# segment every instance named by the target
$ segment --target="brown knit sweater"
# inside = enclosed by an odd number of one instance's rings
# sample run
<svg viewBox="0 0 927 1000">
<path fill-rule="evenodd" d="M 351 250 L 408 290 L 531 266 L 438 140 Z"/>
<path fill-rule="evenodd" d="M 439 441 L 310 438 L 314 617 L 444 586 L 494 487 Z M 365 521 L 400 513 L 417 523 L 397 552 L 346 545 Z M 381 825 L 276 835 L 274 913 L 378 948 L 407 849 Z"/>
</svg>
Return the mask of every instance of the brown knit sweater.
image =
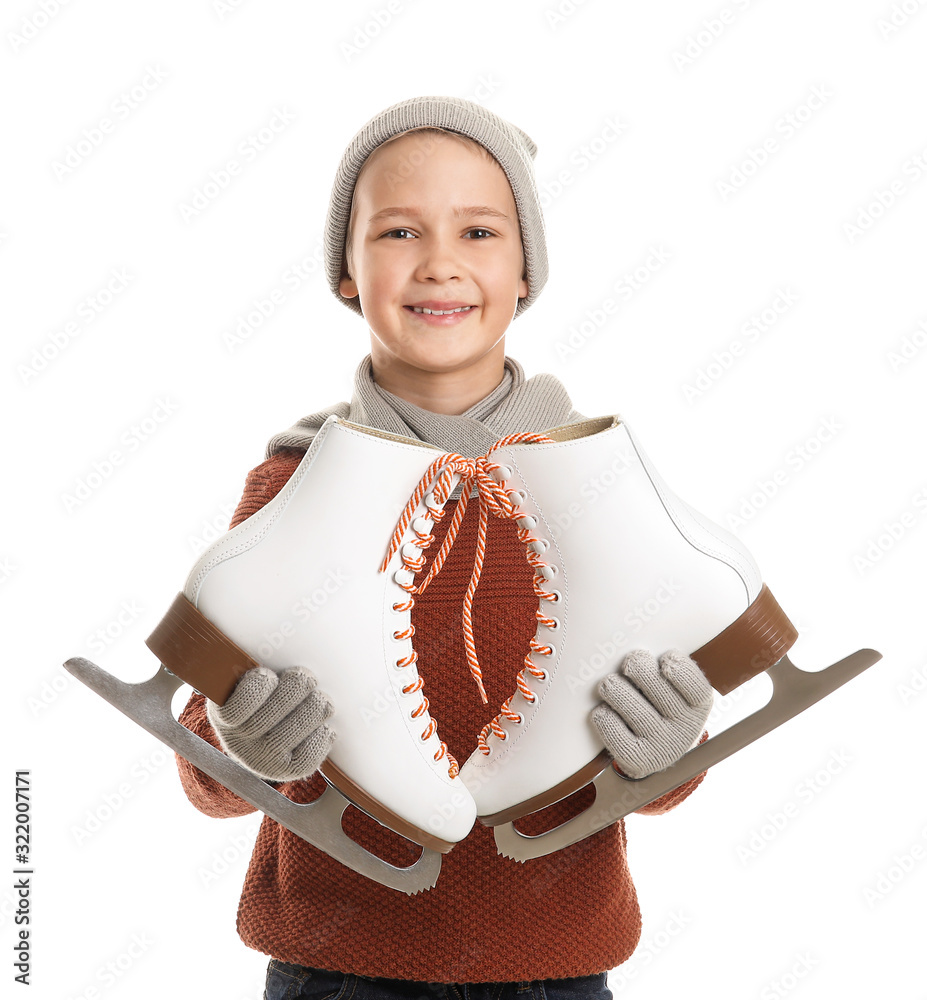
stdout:
<svg viewBox="0 0 927 1000">
<path fill-rule="evenodd" d="M 386 888 L 343 866 L 266 816 L 259 831 L 239 905 L 237 930 L 246 945 L 281 960 L 318 968 L 416 981 L 449 982 L 525 981 L 586 975 L 615 968 L 633 953 L 641 933 L 640 909 L 626 859 L 625 826 L 623 820 L 566 849 L 522 864 L 498 855 L 491 830 L 477 822 L 468 836 L 444 856 L 436 888 L 411 896 Z M 484 567 L 473 605 L 474 632 L 489 704 L 483 706 L 467 665 L 461 633 L 461 606 L 474 561 L 477 517 L 469 510 L 445 565 L 411 609 L 419 669 L 439 733 L 461 765 L 475 748 L 479 732 L 516 688 L 515 679 L 536 628 L 532 573 L 513 523 L 490 517 Z M 297 449 L 284 449 L 252 470 L 232 522 L 233 527 L 261 508 L 281 489 L 303 456 Z M 192 804 L 211 817 L 241 816 L 254 808 L 178 756 L 181 781 Z M 343 822 L 349 835 L 393 864 L 408 866 L 421 851 L 351 806 Z M 575 815 L 592 802 L 591 785 L 517 825 L 526 833 L 539 833 Z M 218 742 L 205 713 L 204 696 L 194 693 L 181 716 L 182 723 L 216 747 Z M 318 772 L 309 779 L 282 784 L 279 790 L 298 802 L 313 801 L 326 787 Z M 650 815 L 666 812 L 687 797 L 705 776 L 700 775 L 639 811 Z M 429 561 L 441 544 L 453 511 L 434 527 L 435 541 L 426 553 Z"/>
</svg>

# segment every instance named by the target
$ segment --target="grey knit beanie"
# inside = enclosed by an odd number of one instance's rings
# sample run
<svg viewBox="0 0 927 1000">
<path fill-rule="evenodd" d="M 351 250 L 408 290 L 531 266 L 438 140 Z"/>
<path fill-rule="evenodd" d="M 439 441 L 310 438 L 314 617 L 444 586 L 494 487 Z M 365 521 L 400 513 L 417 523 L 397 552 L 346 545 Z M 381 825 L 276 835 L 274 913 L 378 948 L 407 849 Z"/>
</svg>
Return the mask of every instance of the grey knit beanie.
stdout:
<svg viewBox="0 0 927 1000">
<path fill-rule="evenodd" d="M 325 266 L 331 290 L 339 300 L 357 313 L 362 314 L 358 297 L 346 298 L 340 294 L 339 285 L 345 264 L 345 244 L 355 186 L 359 172 L 370 154 L 387 139 L 411 129 L 428 126 L 446 129 L 468 137 L 485 147 L 502 167 L 513 191 L 520 226 L 529 294 L 518 301 L 515 317 L 533 303 L 547 281 L 548 265 L 544 224 L 532 163 L 537 151 L 536 144 L 525 132 L 477 103 L 454 96 L 426 96 L 408 99 L 392 105 L 369 120 L 357 133 L 344 153 L 337 171 L 323 234 Z"/>
</svg>

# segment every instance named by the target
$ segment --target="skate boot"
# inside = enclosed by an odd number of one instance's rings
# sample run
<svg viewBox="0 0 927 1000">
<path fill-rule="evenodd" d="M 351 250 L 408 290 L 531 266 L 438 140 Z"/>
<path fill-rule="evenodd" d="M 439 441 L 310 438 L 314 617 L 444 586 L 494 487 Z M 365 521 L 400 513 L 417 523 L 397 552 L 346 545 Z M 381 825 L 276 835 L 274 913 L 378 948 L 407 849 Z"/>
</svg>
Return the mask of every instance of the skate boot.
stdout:
<svg viewBox="0 0 927 1000">
<path fill-rule="evenodd" d="M 428 533 L 459 477 L 444 469 L 439 498 L 423 489 L 443 466 L 445 453 L 429 444 L 354 424 L 333 415 L 326 420 L 291 478 L 275 498 L 212 545 L 194 565 L 183 590 L 146 643 L 163 664 L 158 674 L 145 684 L 125 684 L 83 659 L 68 660 L 67 669 L 185 758 L 303 838 L 364 875 L 411 894 L 435 885 L 442 855 L 467 835 L 475 819 L 475 803 L 458 776 L 458 765 L 437 733 L 417 670 L 410 613 L 415 572 L 424 564 L 422 551 L 433 539 Z M 329 787 L 316 801 L 299 805 L 180 725 L 170 712 L 170 697 L 183 681 L 222 705 L 242 673 L 258 664 L 280 670 L 296 664 L 310 667 L 335 708 L 328 724 L 337 732 L 333 747 L 320 769 Z M 341 816 L 349 802 L 425 850 L 409 868 L 396 868 L 362 848 L 342 831 Z M 418 483 L 417 499 L 397 534 L 395 518 Z M 382 560 L 391 537 L 399 540 Z M 309 600 L 323 586 L 324 600 Z"/>
<path fill-rule="evenodd" d="M 689 507 L 668 489 L 626 424 L 615 415 L 549 430 L 538 442 L 498 442 L 482 460 L 483 470 L 496 484 L 483 490 L 497 499 L 489 512 L 515 520 L 534 573 L 538 627 L 513 694 L 479 736 L 479 744 L 459 774 L 476 799 L 479 821 L 494 827 L 500 853 L 521 861 L 557 850 L 593 834 L 672 789 L 791 718 L 878 660 L 880 653 L 864 649 L 819 672 L 798 671 L 785 656 L 798 634 L 765 584 L 753 558 L 738 538 Z M 658 653 L 674 647 L 689 651 L 716 690 L 723 695 L 765 670 L 774 683 L 774 695 L 764 708 L 687 753 L 675 766 L 638 781 L 620 777 L 590 720 L 600 682 L 636 647 Z M 529 837 L 514 829 L 513 822 L 569 795 L 594 779 L 598 798 L 584 813 L 546 833 Z"/>
</svg>

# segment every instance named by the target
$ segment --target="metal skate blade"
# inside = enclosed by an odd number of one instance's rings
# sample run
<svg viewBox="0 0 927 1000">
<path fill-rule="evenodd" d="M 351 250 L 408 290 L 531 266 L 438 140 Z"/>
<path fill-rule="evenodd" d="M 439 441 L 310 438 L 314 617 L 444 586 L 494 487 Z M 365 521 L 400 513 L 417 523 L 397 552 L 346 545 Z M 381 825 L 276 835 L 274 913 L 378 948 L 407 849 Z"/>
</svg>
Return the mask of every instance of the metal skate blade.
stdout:
<svg viewBox="0 0 927 1000">
<path fill-rule="evenodd" d="M 311 803 L 296 803 L 179 723 L 171 713 L 171 698 L 183 681 L 162 666 L 154 677 L 142 683 L 124 683 L 85 658 L 75 656 L 64 663 L 65 668 L 79 680 L 147 731 L 218 782 L 297 835 L 353 870 L 386 886 L 412 895 L 435 886 L 441 867 L 441 853 L 424 847 L 418 861 L 405 868 L 396 867 L 367 851 L 344 833 L 340 820 L 350 802 L 330 783 L 321 796 Z"/>
<path fill-rule="evenodd" d="M 785 655 L 766 671 L 773 681 L 773 693 L 768 703 L 761 709 L 689 751 L 672 767 L 641 779 L 622 778 L 609 763 L 592 782 L 596 789 L 596 800 L 584 812 L 549 831 L 538 835 L 528 835 L 517 831 L 511 822 L 494 827 L 495 841 L 500 854 L 521 862 L 560 850 L 588 837 L 665 794 L 768 733 L 835 690 L 881 659 L 881 654 L 871 649 L 862 649 L 820 671 L 813 672 L 797 669 Z"/>
</svg>

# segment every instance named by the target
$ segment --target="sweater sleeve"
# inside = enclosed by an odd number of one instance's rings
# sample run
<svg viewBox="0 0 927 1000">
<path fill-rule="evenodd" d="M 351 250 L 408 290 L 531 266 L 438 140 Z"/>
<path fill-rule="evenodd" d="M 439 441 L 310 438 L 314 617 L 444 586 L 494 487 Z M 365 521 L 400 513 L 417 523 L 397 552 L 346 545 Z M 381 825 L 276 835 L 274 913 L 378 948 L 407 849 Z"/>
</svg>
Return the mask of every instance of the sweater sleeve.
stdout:
<svg viewBox="0 0 927 1000">
<path fill-rule="evenodd" d="M 303 452 L 298 449 L 287 448 L 277 453 L 256 467 L 248 474 L 243 495 L 235 511 L 230 524 L 231 529 L 260 509 L 273 498 L 286 483 L 301 460 Z M 209 816 L 220 818 L 245 815 L 256 810 L 252 805 L 197 768 L 178 754 L 175 756 L 182 786 L 191 803 L 199 810 Z M 180 723 L 216 748 L 222 750 L 217 737 L 206 713 L 205 696 L 194 691 L 179 718 Z"/>
<path fill-rule="evenodd" d="M 636 813 L 644 815 L 657 815 L 665 813 L 674 808 L 686 799 L 701 783 L 704 779 L 707 771 L 704 771 L 635 811 Z M 699 740 L 699 746 L 708 739 L 708 732 L 704 730 Z"/>
</svg>

